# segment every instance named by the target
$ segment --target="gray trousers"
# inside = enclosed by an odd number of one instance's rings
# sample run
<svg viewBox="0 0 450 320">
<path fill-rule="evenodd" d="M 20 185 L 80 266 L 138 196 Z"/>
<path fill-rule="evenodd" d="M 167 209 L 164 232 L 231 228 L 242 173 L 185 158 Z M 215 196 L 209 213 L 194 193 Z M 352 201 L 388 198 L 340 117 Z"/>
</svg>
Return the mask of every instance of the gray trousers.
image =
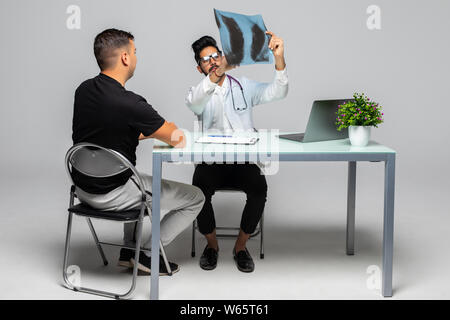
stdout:
<svg viewBox="0 0 450 320">
<path fill-rule="evenodd" d="M 191 185 L 163 179 L 161 182 L 161 198 L 160 202 L 161 214 L 161 240 L 164 246 L 173 241 L 181 232 L 191 225 L 201 210 L 205 201 L 205 197 L 200 189 Z M 135 183 L 130 178 L 127 183 L 120 187 L 113 190 L 106 194 L 91 194 L 77 188 L 76 193 L 80 201 L 100 210 L 113 211 L 120 211 L 140 208 L 141 196 L 141 192 Z M 124 224 L 124 241 L 126 245 L 131 246 L 135 245 L 136 222 Z M 152 192 L 152 176 L 144 174 L 140 174 L 146 191 Z M 150 248 L 151 242 L 151 236 L 147 241 L 143 241 L 145 247 Z M 151 206 L 151 198 L 149 201 Z"/>
</svg>

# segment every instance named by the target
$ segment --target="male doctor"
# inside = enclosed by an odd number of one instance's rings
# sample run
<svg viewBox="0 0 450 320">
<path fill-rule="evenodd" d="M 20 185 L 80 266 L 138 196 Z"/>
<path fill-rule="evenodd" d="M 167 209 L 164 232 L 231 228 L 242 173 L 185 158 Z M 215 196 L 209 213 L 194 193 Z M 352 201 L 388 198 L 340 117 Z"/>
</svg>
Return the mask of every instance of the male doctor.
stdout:
<svg viewBox="0 0 450 320">
<path fill-rule="evenodd" d="M 284 45 L 282 39 L 267 31 L 271 38 L 268 45 L 275 58 L 275 79 L 270 83 L 262 83 L 243 78 L 237 79 L 225 73 L 236 67 L 229 65 L 219 49 L 215 40 L 209 36 L 203 36 L 192 44 L 198 71 L 205 75 L 204 79 L 189 91 L 185 101 L 187 105 L 197 116 L 201 124 L 203 132 L 218 132 L 229 134 L 238 131 L 255 131 L 252 116 L 253 106 L 278 100 L 286 97 L 288 90 L 288 80 L 284 55 Z M 209 164 L 203 163 L 196 166 L 193 178 L 193 184 L 202 190 L 206 199 L 202 209 L 197 218 L 199 230 L 206 238 L 207 244 L 200 259 L 200 267 L 205 270 L 213 270 L 217 265 L 219 247 L 217 241 L 215 220 L 211 200 L 216 190 L 224 188 L 232 188 L 244 191 L 247 197 L 241 220 L 239 233 L 233 251 L 233 256 L 238 269 L 243 272 L 253 272 L 255 263 L 246 247 L 246 243 L 250 236 L 254 232 L 263 213 L 267 194 L 267 186 L 265 177 L 256 164 L 249 163 L 241 164 L 234 163 L 216 164 Z"/>
</svg>

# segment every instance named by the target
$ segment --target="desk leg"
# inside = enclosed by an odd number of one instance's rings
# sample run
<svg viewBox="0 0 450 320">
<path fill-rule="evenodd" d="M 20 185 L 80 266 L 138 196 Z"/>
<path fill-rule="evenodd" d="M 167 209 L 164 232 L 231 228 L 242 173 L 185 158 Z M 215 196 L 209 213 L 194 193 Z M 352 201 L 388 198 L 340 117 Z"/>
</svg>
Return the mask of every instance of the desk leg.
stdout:
<svg viewBox="0 0 450 320">
<path fill-rule="evenodd" d="M 354 255 L 354 245 L 355 223 L 355 203 L 356 181 L 356 162 L 351 160 L 348 164 L 348 182 L 347 205 L 347 222 L 346 245 L 346 255 Z"/>
<path fill-rule="evenodd" d="M 393 260 L 393 246 L 394 224 L 394 200 L 395 178 L 395 154 L 389 154 L 385 164 L 385 176 L 384 199 L 384 212 L 383 235 L 383 259 L 382 282 L 382 295 L 385 297 L 392 297 L 392 282 Z"/>
<path fill-rule="evenodd" d="M 161 186 L 162 164 L 162 159 L 160 154 L 153 153 L 152 184 L 152 210 L 151 214 L 152 218 L 151 231 L 151 274 L 150 295 L 150 299 L 155 300 L 159 299 L 159 260 L 160 238 L 160 200 Z"/>
</svg>

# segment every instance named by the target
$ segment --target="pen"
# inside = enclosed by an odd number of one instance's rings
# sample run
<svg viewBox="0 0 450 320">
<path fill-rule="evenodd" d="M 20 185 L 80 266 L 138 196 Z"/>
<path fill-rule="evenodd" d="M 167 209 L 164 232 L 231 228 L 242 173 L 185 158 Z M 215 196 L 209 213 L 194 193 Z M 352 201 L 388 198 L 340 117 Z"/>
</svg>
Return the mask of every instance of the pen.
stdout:
<svg viewBox="0 0 450 320">
<path fill-rule="evenodd" d="M 231 137 L 233 136 L 225 135 L 208 135 L 208 137 Z"/>
</svg>

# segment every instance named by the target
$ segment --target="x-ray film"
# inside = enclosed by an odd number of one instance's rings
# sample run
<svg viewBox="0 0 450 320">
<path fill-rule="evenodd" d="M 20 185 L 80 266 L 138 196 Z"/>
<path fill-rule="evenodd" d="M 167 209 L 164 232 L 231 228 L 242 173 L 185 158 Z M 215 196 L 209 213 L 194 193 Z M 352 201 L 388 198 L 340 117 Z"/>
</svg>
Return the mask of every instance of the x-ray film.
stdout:
<svg viewBox="0 0 450 320">
<path fill-rule="evenodd" d="M 223 52 L 226 57 L 228 64 L 233 65 L 244 65 L 264 63 L 273 63 L 273 54 L 268 47 L 270 36 L 264 33 L 267 31 L 261 15 L 256 15 L 250 16 L 223 11 L 214 9 L 216 22 L 219 29 Z"/>
</svg>

